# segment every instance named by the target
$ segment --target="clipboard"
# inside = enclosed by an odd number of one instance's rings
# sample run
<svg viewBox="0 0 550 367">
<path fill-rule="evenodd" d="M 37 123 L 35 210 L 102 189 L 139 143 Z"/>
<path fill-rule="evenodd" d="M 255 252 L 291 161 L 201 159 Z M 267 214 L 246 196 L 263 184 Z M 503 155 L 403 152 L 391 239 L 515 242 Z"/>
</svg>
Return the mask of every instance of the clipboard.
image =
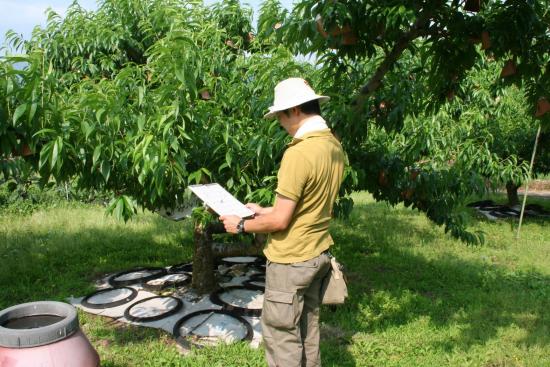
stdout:
<svg viewBox="0 0 550 367">
<path fill-rule="evenodd" d="M 206 184 L 190 185 L 189 188 L 194 194 L 219 215 L 236 215 L 242 218 L 246 218 L 253 217 L 255 213 L 243 204 L 220 185 L 217 183 Z"/>
</svg>

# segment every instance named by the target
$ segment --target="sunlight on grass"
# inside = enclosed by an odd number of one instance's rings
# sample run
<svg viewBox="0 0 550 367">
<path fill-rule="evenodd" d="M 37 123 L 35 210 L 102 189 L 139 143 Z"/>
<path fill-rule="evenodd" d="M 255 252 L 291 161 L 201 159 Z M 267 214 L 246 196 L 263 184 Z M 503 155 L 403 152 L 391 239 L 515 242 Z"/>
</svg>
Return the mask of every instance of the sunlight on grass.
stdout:
<svg viewBox="0 0 550 367">
<path fill-rule="evenodd" d="M 550 317 L 546 310 L 550 308 L 550 230 L 545 222 L 527 221 L 524 225 L 521 241 L 515 241 L 515 224 L 508 222 L 490 222 L 484 219 L 473 219 L 475 229 L 486 233 L 486 244 L 482 246 L 468 246 L 444 234 L 442 228 L 435 226 L 420 213 L 398 206 L 393 208 L 384 203 L 376 203 L 365 193 L 354 194 L 356 207 L 349 221 L 335 223 L 333 230 L 337 243 L 333 252 L 347 265 L 352 301 L 327 317 L 327 323 L 340 327 L 351 340 L 344 349 L 350 354 L 348 365 L 373 366 L 460 366 L 464 365 L 485 366 L 542 366 L 547 364 L 550 350 Z"/>
</svg>

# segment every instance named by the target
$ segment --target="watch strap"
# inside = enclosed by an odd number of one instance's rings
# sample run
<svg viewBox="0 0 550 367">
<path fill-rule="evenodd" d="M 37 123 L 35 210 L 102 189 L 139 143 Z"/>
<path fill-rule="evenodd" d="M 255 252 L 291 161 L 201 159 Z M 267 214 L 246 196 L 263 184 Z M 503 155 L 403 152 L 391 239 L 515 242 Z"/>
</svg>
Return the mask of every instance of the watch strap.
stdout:
<svg viewBox="0 0 550 367">
<path fill-rule="evenodd" d="M 245 231 L 244 226 L 245 218 L 241 218 L 241 219 L 237 225 L 237 232 L 240 233 L 244 233 Z"/>
</svg>

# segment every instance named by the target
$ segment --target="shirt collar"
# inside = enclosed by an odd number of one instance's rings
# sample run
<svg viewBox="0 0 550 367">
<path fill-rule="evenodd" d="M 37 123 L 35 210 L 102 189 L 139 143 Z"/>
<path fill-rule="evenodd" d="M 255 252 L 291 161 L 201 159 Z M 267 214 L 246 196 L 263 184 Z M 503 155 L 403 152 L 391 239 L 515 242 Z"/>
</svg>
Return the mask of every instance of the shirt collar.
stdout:
<svg viewBox="0 0 550 367">
<path fill-rule="evenodd" d="M 300 138 L 293 138 L 292 141 L 287 144 L 287 147 L 290 147 L 310 138 L 327 137 L 334 136 L 329 128 L 321 130 L 315 131 L 313 131 L 308 133 L 304 135 Z"/>
<path fill-rule="evenodd" d="M 305 135 L 311 132 L 316 131 L 328 129 L 326 122 L 322 117 L 318 115 L 313 115 L 315 116 L 308 117 L 304 123 L 300 127 L 296 132 L 294 136 L 295 139 L 300 139 Z"/>
</svg>

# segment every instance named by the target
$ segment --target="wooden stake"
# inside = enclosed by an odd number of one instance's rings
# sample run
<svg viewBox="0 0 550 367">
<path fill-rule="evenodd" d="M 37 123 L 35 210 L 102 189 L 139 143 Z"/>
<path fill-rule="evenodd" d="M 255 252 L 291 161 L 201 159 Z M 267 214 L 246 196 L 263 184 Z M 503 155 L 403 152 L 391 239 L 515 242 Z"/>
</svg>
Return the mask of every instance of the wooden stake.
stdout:
<svg viewBox="0 0 550 367">
<path fill-rule="evenodd" d="M 529 167 L 528 177 L 525 189 L 523 200 L 522 207 L 520 215 L 519 223 L 516 235 L 516 239 L 520 239 L 520 232 L 524 214 L 526 202 L 526 200 L 528 193 L 528 187 L 531 177 L 534 160 L 536 154 L 537 146 L 541 130 L 541 125 L 543 125 L 539 123 L 539 125 L 535 140 L 533 151 L 530 163 L 530 169 Z"/>
</svg>

